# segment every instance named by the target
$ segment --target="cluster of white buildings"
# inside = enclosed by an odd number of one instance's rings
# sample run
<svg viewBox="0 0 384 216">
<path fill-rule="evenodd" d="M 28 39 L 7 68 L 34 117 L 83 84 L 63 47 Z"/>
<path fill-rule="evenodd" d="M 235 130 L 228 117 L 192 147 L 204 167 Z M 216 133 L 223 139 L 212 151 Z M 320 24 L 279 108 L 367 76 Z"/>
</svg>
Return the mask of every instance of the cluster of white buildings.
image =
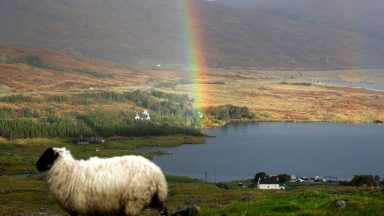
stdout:
<svg viewBox="0 0 384 216">
<path fill-rule="evenodd" d="M 136 112 L 135 120 L 149 120 L 151 119 L 147 109 L 145 109 L 142 113 L 138 113 Z"/>
<path fill-rule="evenodd" d="M 265 177 L 263 178 L 259 178 L 257 182 L 257 189 L 268 190 L 268 189 L 275 190 L 285 190 L 286 188 L 286 186 L 285 185 L 281 186 L 279 183 L 279 178 L 277 177 Z M 301 177 L 297 178 L 296 176 L 292 175 L 291 176 L 291 182 L 297 182 L 301 183 L 305 182 L 314 183 L 319 182 L 317 183 L 337 182 L 337 178 L 335 177 L 331 177 L 329 178 L 333 179 L 335 180 L 330 180 L 322 177 L 316 176 L 311 178 Z"/>
</svg>

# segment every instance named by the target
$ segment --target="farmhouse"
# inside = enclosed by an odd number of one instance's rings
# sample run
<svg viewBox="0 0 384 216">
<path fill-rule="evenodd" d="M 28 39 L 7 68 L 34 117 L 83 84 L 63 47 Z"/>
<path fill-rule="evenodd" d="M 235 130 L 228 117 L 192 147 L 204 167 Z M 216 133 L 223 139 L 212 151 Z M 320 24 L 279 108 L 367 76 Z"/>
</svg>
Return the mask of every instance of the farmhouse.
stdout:
<svg viewBox="0 0 384 216">
<path fill-rule="evenodd" d="M 277 177 L 266 177 L 262 178 L 259 178 L 257 184 L 257 189 L 265 190 L 266 189 L 274 189 L 278 190 L 282 189 L 279 184 L 279 181 Z"/>
<path fill-rule="evenodd" d="M 146 109 L 141 113 L 136 113 L 135 120 L 150 120 L 150 116 L 147 109 Z"/>
</svg>

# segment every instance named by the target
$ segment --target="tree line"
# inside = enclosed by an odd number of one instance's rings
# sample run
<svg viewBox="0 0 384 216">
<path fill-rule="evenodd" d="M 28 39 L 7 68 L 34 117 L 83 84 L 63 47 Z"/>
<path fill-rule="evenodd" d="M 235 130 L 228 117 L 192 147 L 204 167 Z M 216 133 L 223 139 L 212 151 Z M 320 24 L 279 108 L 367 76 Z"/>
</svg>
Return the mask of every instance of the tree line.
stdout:
<svg viewBox="0 0 384 216">
<path fill-rule="evenodd" d="M 121 112 L 105 111 L 94 111 L 88 113 L 82 117 L 84 122 L 86 122 L 90 127 L 94 129 L 97 134 L 105 137 L 116 136 L 139 136 L 162 135 L 178 134 L 195 135 L 202 135 L 201 131 L 189 126 L 175 124 L 175 122 L 169 121 L 172 118 L 167 119 L 168 121 L 164 120 L 164 118 L 159 118 L 155 113 L 151 114 L 151 120 L 135 120 L 135 113 L 131 112 L 127 112 L 119 111 Z"/>
<path fill-rule="evenodd" d="M 31 119 L 0 119 L 0 136 L 10 139 L 26 138 L 41 137 L 77 137 L 81 135 L 89 135 L 93 134 L 92 130 L 88 127 L 84 125 L 68 119 L 59 119 L 53 122 L 47 122 L 49 121 L 41 122 L 35 121 Z"/>
<path fill-rule="evenodd" d="M 10 103 L 27 102 L 32 102 L 33 100 L 34 99 L 30 96 L 19 94 L 17 95 L 12 95 L 4 96 L 0 97 L 0 102 Z"/>
<path fill-rule="evenodd" d="M 255 117 L 255 113 L 250 112 L 248 108 L 244 106 L 240 107 L 229 104 L 225 105 L 213 107 L 209 107 L 206 111 L 208 115 L 212 116 L 216 119 L 227 121 L 230 120 L 252 119 L 256 118 Z"/>
<path fill-rule="evenodd" d="M 75 137 L 93 135 L 98 135 L 106 137 L 115 136 L 137 136 L 160 135 L 176 134 L 201 135 L 201 132 L 195 128 L 200 124 L 197 111 L 192 108 L 191 101 L 187 95 L 173 95 L 168 93 L 156 92 L 148 92 L 137 91 L 121 93 L 103 91 L 101 92 L 87 92 L 74 95 L 50 95 L 45 97 L 46 101 L 50 102 L 65 103 L 70 103 L 75 100 L 80 101 L 103 103 L 107 101 L 111 103 L 129 101 L 134 103 L 139 107 L 147 108 L 150 112 L 151 120 L 149 121 L 135 120 L 136 110 L 122 111 L 89 111 L 83 114 L 77 113 L 72 113 L 61 117 L 53 107 L 42 110 L 35 110 L 31 108 L 13 109 L 0 109 L 0 116 L 1 121 L 0 128 L 0 135 L 9 139 L 32 137 Z M 24 96 L 20 96 L 7 98 L 7 101 L 25 101 Z M 33 97 L 27 96 L 28 100 Z"/>
<path fill-rule="evenodd" d="M 94 103 L 99 104 L 122 102 L 128 101 L 136 105 L 136 110 L 114 111 L 97 111 L 89 110 L 85 113 L 72 113 L 61 116 L 57 112 L 53 106 L 44 110 L 34 110 L 31 108 L 25 108 L 17 110 L 4 109 L 0 111 L 0 118 L 3 122 L 0 126 L 0 135 L 10 139 L 14 138 L 33 137 L 76 137 L 82 135 L 98 135 L 106 137 L 115 136 L 138 136 L 157 135 L 178 134 L 201 135 L 200 131 L 196 129 L 207 123 L 212 118 L 226 121 L 240 119 L 255 119 L 255 114 L 249 111 L 248 107 L 242 107 L 231 105 L 226 105 L 214 107 L 209 107 L 204 114 L 193 107 L 193 100 L 186 94 L 175 94 L 154 90 L 147 92 L 136 90 L 137 91 L 119 93 L 110 91 L 87 92 L 71 95 L 51 95 L 37 98 L 42 101 L 61 103 L 73 103 L 87 106 Z M 15 103 L 19 101 L 36 101 L 32 96 L 17 95 L 0 98 L 2 100 Z M 137 108 L 149 109 L 151 120 L 149 121 L 135 120 L 136 111 L 143 112 Z"/>
</svg>

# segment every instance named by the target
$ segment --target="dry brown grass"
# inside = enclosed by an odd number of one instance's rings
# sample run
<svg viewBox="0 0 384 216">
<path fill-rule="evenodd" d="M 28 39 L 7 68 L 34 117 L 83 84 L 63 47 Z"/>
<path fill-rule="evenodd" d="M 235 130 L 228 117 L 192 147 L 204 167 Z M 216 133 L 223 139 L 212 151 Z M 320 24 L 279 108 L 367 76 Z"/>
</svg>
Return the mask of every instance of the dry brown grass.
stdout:
<svg viewBox="0 0 384 216">
<path fill-rule="evenodd" d="M 384 120 L 384 92 L 367 90 L 362 88 L 342 87 L 324 83 L 324 81 L 331 80 L 365 82 L 380 81 L 384 79 L 384 74 L 376 72 L 352 71 L 311 71 L 307 72 L 275 71 L 242 71 L 238 72 L 228 71 L 211 71 L 209 75 L 200 80 L 204 83 L 212 79 L 223 82 L 225 84 L 203 84 L 202 88 L 207 89 L 205 93 L 207 100 L 200 104 L 202 107 L 229 104 L 249 107 L 252 111 L 270 114 L 270 118 L 264 120 L 279 121 L 318 121 L 349 122 L 354 123 L 371 122 L 375 120 Z M 191 89 L 191 85 L 179 85 L 175 91 L 185 93 Z M 311 80 L 321 80 L 319 84 Z M 297 83 L 311 83 L 302 85 Z"/>
<path fill-rule="evenodd" d="M 225 69 L 221 70 L 212 70 L 199 77 L 199 88 L 204 89 L 204 99 L 199 106 L 203 107 L 230 104 L 249 107 L 252 111 L 264 114 L 264 120 L 275 121 L 323 121 L 346 122 L 371 122 L 375 120 L 384 121 L 384 92 L 348 87 L 343 87 L 326 84 L 328 80 L 356 82 L 375 82 L 384 83 L 384 75 L 383 70 L 351 70 L 329 71 L 271 71 Z M 81 58 L 66 54 L 55 52 L 39 50 L 30 50 L 2 47 L 6 55 L 15 58 L 25 55 L 37 55 L 43 60 L 44 64 L 50 64 L 66 69 L 62 71 L 56 71 L 52 69 L 44 69 L 22 64 L 10 64 L 0 65 L 0 95 L 16 93 L 31 94 L 35 96 L 51 94 L 71 94 L 80 92 L 104 90 L 120 92 L 138 89 L 148 90 L 163 82 L 174 82 L 188 78 L 188 72 L 175 70 L 157 69 L 139 69 L 107 62 Z M 38 109 L 44 109 L 49 106 L 55 106 L 64 112 L 76 111 L 81 112 L 86 111 L 84 106 L 64 104 L 56 104 L 22 103 L 15 105 L 0 103 L 0 108 L 31 107 Z M 106 110 L 129 109 L 133 106 L 129 103 L 115 103 L 111 106 L 107 105 L 92 105 L 86 109 L 101 109 Z M 190 84 L 179 84 L 174 88 L 162 88 L 161 90 L 171 92 L 193 94 L 194 87 Z M 82 69 L 101 72 L 112 75 L 105 78 L 68 70 L 68 68 Z M 304 85 L 300 83 L 310 83 L 310 85 Z M 321 81 L 320 85 L 315 81 Z"/>
<path fill-rule="evenodd" d="M 85 91 L 91 89 L 100 90 L 127 91 L 140 88 L 147 88 L 152 84 L 181 78 L 182 74 L 176 71 L 141 69 L 119 64 L 104 61 L 82 58 L 72 55 L 52 51 L 9 47 L 0 46 L 0 49 L 8 59 L 16 59 L 22 56 L 31 55 L 39 56 L 45 66 L 55 66 L 52 68 L 45 69 L 22 64 L 0 64 L 0 93 L 10 93 L 14 92 L 31 93 L 56 93 Z M 107 77 L 99 77 L 88 74 L 75 71 L 75 69 L 95 72 L 99 72 L 110 76 Z M 60 71 L 54 69 L 59 67 Z"/>
</svg>

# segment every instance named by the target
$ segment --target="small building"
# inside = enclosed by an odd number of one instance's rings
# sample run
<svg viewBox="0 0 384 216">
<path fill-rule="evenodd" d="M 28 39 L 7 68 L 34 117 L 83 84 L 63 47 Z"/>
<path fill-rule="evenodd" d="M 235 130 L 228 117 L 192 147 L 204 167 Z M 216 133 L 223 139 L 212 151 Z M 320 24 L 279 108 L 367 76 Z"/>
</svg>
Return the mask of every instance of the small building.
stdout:
<svg viewBox="0 0 384 216">
<path fill-rule="evenodd" d="M 257 184 L 257 189 L 266 190 L 274 190 L 272 189 L 278 190 L 282 189 L 279 184 L 279 181 L 277 177 L 266 177 L 262 178 L 259 178 Z"/>
<path fill-rule="evenodd" d="M 139 114 L 139 113 L 136 112 L 135 120 L 140 120 L 141 118 Z"/>
<path fill-rule="evenodd" d="M 82 137 L 82 136 L 77 140 L 76 144 L 100 144 L 105 143 L 105 140 L 100 138 L 101 137 Z"/>
<path fill-rule="evenodd" d="M 136 113 L 135 120 L 150 120 L 150 116 L 147 109 L 146 109 L 141 113 Z"/>
<path fill-rule="evenodd" d="M 306 181 L 302 178 L 299 178 L 295 181 L 301 183 L 305 182 Z"/>
</svg>

